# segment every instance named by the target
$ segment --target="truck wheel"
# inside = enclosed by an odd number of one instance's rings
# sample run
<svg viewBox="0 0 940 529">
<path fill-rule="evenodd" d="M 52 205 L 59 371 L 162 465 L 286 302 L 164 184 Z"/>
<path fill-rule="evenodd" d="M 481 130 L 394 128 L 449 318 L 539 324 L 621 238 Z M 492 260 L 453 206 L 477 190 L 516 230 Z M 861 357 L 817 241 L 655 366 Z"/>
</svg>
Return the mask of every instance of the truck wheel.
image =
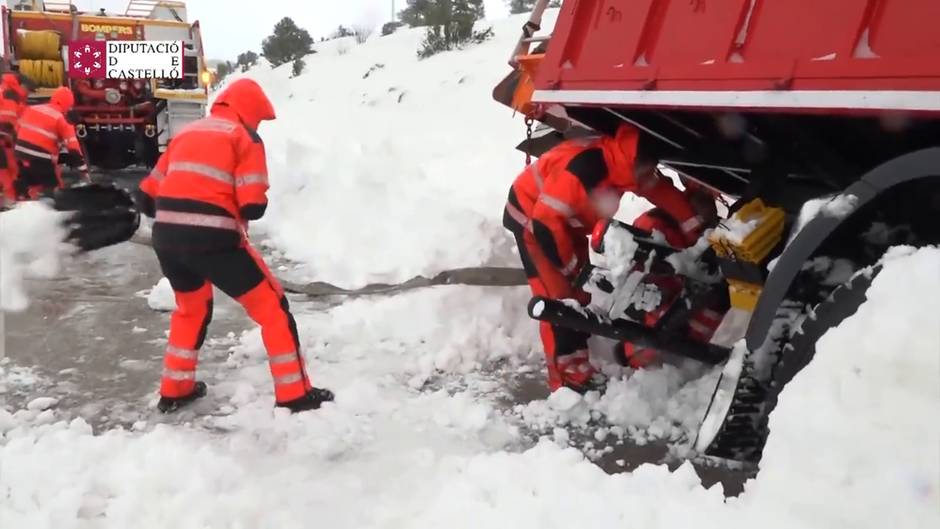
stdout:
<svg viewBox="0 0 940 529">
<path fill-rule="evenodd" d="M 794 320 L 792 307 L 781 307 L 780 320 L 794 327 L 786 343 L 772 347 L 780 353 L 773 355 L 762 354 L 766 358 L 775 359 L 769 373 L 752 351 L 735 350 L 725 367 L 695 442 L 695 449 L 707 456 L 746 463 L 758 463 L 769 432 L 767 419 L 775 407 L 780 393 L 787 383 L 814 358 L 817 342 L 826 332 L 854 314 L 865 300 L 868 287 L 882 267 L 876 266 L 857 273 L 847 282 L 835 288 L 825 300 L 805 311 L 804 315 Z"/>
<path fill-rule="evenodd" d="M 768 378 L 752 352 L 733 354 L 726 365 L 700 428 L 695 444 L 695 449 L 707 456 L 747 463 L 758 463 L 769 433 L 768 419 L 784 386 L 801 370 L 808 365 L 816 353 L 816 343 L 826 332 L 854 314 L 866 299 L 865 293 L 882 266 L 877 265 L 857 273 L 847 282 L 833 289 L 826 299 L 808 310 L 794 321 L 791 307 L 781 308 L 781 320 L 789 320 L 793 328 L 785 345 L 773 348 L 779 351 Z"/>
</svg>

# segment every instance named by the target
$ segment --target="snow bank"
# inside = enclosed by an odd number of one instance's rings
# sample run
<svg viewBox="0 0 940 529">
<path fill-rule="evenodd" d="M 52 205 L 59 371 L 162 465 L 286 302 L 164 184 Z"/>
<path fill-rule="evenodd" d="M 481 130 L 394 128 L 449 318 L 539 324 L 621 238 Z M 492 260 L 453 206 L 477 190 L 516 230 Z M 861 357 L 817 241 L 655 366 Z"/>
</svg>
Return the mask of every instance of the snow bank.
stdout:
<svg viewBox="0 0 940 529">
<path fill-rule="evenodd" d="M 306 57 L 306 73 L 291 79 L 290 64 L 273 70 L 262 64 L 246 74 L 261 83 L 275 104 L 279 119 L 262 125 L 271 173 L 271 206 L 265 220 L 259 224 L 289 259 L 307 264 L 310 278 L 350 287 L 372 282 L 397 282 L 419 275 L 432 275 L 444 269 L 481 265 L 518 265 L 513 243 L 501 225 L 502 211 L 510 184 L 524 166 L 524 155 L 513 149 L 525 136 L 522 118 L 492 99 L 492 88 L 510 72 L 505 60 L 518 39 L 524 16 L 494 22 L 495 38 L 482 44 L 419 61 L 415 55 L 424 31 L 404 29 L 358 46 L 342 40 L 318 44 L 318 53 Z M 549 31 L 554 22 L 555 10 L 551 10 L 543 26 Z M 644 201 L 627 209 L 646 210 Z M 627 211 L 626 221 L 636 216 Z"/>
<path fill-rule="evenodd" d="M 850 318 L 821 338 L 814 361 L 787 386 L 770 421 L 771 435 L 765 450 L 760 477 L 747 493 L 757 500 L 786 496 L 794 511 L 801 512 L 806 521 L 829 527 L 937 527 L 940 522 L 940 424 L 937 420 L 940 402 L 940 252 L 937 247 L 915 251 L 894 251 L 867 293 L 868 301 Z M 832 504 L 821 499 L 833 498 Z"/>
<path fill-rule="evenodd" d="M 615 366 L 605 366 L 605 372 L 612 376 L 605 394 L 589 393 L 583 397 L 571 391 L 558 391 L 545 400 L 540 400 L 515 406 L 516 411 L 528 427 L 538 431 L 549 432 L 558 425 L 584 433 L 595 433 L 600 427 L 603 431 L 601 442 L 609 435 L 613 439 L 627 439 L 633 443 L 642 445 L 652 441 L 663 440 L 685 445 L 693 438 L 704 415 L 721 369 L 706 370 L 690 362 L 678 366 L 668 365 L 636 371 Z M 602 455 L 597 452 L 589 452 L 590 457 Z"/>
<path fill-rule="evenodd" d="M 318 412 L 293 416 L 270 408 L 270 382 L 257 331 L 248 332 L 227 360 L 207 359 L 200 376 L 211 384 L 206 408 L 220 414 L 190 418 L 187 426 L 135 424 L 134 431 L 112 430 L 96 436 L 83 421 L 56 421 L 58 410 L 0 411 L 0 519 L 9 527 L 308 527 L 311 522 L 335 528 L 514 527 L 561 528 L 589 522 L 594 527 L 709 528 L 832 528 L 937 527 L 940 496 L 940 425 L 936 420 L 940 388 L 938 317 L 940 310 L 940 248 L 893 253 L 858 313 L 822 338 L 815 361 L 788 386 L 770 420 L 771 436 L 759 476 L 738 499 L 725 501 L 719 488 L 705 490 L 689 464 L 671 473 L 665 467 L 646 465 L 629 474 L 609 475 L 588 462 L 579 451 L 547 441 L 517 452 L 518 433 L 489 397 L 476 375 L 504 362 L 511 365 L 531 363 L 532 328 L 516 310 L 526 293 L 455 287 L 435 288 L 386 299 L 356 301 L 323 313 L 299 314 L 302 337 L 316 382 L 337 389 L 339 399 Z M 463 389 L 414 391 L 416 376 L 428 383 L 447 373 L 462 374 Z M 580 397 L 562 394 L 551 401 L 558 410 L 578 407 Z M 625 401 L 638 397 L 613 388 Z"/>
<path fill-rule="evenodd" d="M 28 298 L 24 289 L 23 280 L 28 277 L 53 277 L 59 270 L 59 256 L 66 246 L 64 229 L 61 224 L 64 215 L 37 201 L 20 203 L 11 210 L 0 213 L 0 311 L 22 311 L 28 307 Z"/>
</svg>

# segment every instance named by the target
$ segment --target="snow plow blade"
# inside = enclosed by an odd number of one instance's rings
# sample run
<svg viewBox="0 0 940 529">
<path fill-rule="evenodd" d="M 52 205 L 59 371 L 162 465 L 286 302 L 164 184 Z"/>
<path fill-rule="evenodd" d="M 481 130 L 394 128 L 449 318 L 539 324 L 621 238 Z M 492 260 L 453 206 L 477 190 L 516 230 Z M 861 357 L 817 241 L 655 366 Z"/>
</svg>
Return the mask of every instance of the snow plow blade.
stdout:
<svg viewBox="0 0 940 529">
<path fill-rule="evenodd" d="M 621 341 L 628 341 L 640 347 L 649 348 L 681 356 L 712 365 L 717 365 L 727 360 L 731 350 L 720 347 L 694 342 L 673 333 L 651 329 L 627 320 L 606 320 L 584 307 L 575 308 L 565 302 L 541 297 L 533 297 L 528 306 L 528 314 L 534 319 L 578 331 Z"/>
<path fill-rule="evenodd" d="M 68 232 L 67 241 L 75 245 L 82 251 L 91 251 L 124 242 L 130 239 L 139 228 L 140 216 L 134 202 L 129 193 L 110 184 L 94 183 L 56 190 L 51 196 L 53 208 L 58 211 L 72 212 L 67 221 Z"/>
</svg>

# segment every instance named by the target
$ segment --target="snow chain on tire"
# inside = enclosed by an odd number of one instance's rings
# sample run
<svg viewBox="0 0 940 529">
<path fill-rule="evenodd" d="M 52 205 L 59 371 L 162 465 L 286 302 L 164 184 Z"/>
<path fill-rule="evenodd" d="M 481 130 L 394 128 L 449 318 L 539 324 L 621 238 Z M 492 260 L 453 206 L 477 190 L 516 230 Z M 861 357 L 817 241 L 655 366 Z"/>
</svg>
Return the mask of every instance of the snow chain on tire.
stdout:
<svg viewBox="0 0 940 529">
<path fill-rule="evenodd" d="M 789 342 L 781 347 L 770 347 L 776 357 L 768 379 L 762 378 L 755 370 L 754 352 L 747 353 L 729 411 L 719 432 L 705 452 L 707 456 L 742 462 L 755 463 L 759 461 L 769 432 L 768 425 L 769 415 L 775 407 L 780 393 L 785 385 L 812 360 L 816 350 L 816 343 L 827 331 L 855 313 L 859 307 L 866 299 L 865 293 L 881 267 L 877 266 L 857 274 L 849 281 L 833 290 L 826 299 L 807 312 L 806 316 L 791 334 Z M 778 319 L 791 320 L 786 326 L 792 323 L 792 309 L 778 311 Z"/>
</svg>

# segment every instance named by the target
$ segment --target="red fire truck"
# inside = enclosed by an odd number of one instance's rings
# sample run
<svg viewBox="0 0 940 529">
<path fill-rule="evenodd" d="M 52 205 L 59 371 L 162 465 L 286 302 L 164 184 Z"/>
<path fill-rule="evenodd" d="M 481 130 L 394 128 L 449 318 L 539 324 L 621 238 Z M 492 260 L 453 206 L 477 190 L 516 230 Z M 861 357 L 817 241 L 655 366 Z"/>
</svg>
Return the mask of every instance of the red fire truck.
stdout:
<svg viewBox="0 0 940 529">
<path fill-rule="evenodd" d="M 529 313 L 537 319 L 725 366 L 697 439 L 688 439 L 702 454 L 741 461 L 758 461 L 766 438 L 768 417 L 786 383 L 814 358 L 816 339 L 857 310 L 883 253 L 891 245 L 921 246 L 940 243 L 940 36 L 938 0 L 565 0 L 551 36 L 538 31 L 547 0 L 539 0 L 510 61 L 515 70 L 494 92 L 495 99 L 522 112 L 530 124 L 530 137 L 519 148 L 536 156 L 569 137 L 611 133 L 622 123 L 632 123 L 660 157 L 662 170 L 728 204 L 728 213 L 719 220 L 698 263 L 721 273 L 710 281 L 688 275 L 674 248 L 630 226 L 611 222 L 595 231 L 599 250 L 610 233 L 626 232 L 641 244 L 629 273 L 644 276 L 628 280 L 593 270 L 583 280 L 616 300 L 599 313 L 596 304 L 581 311 L 551 300 L 534 299 Z M 717 328 L 692 330 L 689 319 L 701 303 L 717 303 L 721 317 Z M 654 288 L 662 292 L 660 307 L 623 311 L 631 295 Z"/>
<path fill-rule="evenodd" d="M 77 97 L 73 116 L 77 132 L 92 164 L 109 170 L 133 165 L 152 166 L 175 133 L 184 125 L 204 116 L 210 75 L 204 58 L 199 23 L 188 23 L 184 2 L 161 0 L 132 0 L 123 13 L 83 12 L 69 1 L 8 0 L 2 8 L 3 60 L 4 69 L 18 72 L 34 86 L 31 99 L 44 100 L 58 86 L 70 86 Z M 102 80 L 68 79 L 68 42 L 79 40 L 178 40 L 184 42 L 183 79 L 108 79 Z"/>
</svg>

